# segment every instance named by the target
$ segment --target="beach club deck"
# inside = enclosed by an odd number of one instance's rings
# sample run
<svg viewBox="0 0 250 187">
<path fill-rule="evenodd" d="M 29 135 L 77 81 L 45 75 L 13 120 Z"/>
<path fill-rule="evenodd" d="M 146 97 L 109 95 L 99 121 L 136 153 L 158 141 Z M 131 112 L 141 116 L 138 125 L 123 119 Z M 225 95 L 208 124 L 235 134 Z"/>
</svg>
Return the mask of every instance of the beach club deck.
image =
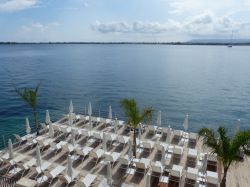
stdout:
<svg viewBox="0 0 250 187">
<path fill-rule="evenodd" d="M 43 128 L 38 136 L 30 134 L 23 137 L 16 136 L 17 141 L 13 145 L 13 154 L 7 148 L 1 151 L 0 156 L 1 168 L 0 173 L 1 177 L 0 184 L 7 186 L 25 186 L 29 187 L 36 186 L 97 186 L 101 187 L 108 186 L 140 186 L 153 187 L 159 186 L 163 187 L 170 186 L 197 186 L 201 187 L 210 186 L 219 186 L 220 174 L 217 163 L 216 156 L 207 154 L 206 150 L 203 149 L 201 139 L 198 139 L 197 133 L 190 133 L 165 127 L 141 124 L 139 129 L 136 130 L 137 135 L 137 158 L 132 157 L 132 148 L 133 132 L 129 125 L 122 121 L 84 115 L 78 115 L 73 113 L 65 115 L 62 119 L 48 125 L 43 125 Z M 40 159 L 37 157 L 40 153 Z"/>
</svg>

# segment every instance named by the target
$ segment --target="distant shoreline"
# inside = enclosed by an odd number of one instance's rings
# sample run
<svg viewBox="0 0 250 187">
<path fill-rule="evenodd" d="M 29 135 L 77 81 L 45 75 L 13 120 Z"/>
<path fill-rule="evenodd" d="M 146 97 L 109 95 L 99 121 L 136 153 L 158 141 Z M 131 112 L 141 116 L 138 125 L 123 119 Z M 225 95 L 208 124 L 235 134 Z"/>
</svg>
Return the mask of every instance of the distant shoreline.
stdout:
<svg viewBox="0 0 250 187">
<path fill-rule="evenodd" d="M 250 42 L 242 43 L 232 43 L 234 44 L 229 43 L 225 43 L 201 42 L 0 42 L 0 45 L 7 45 L 24 44 L 62 44 L 128 44 L 132 45 L 134 44 L 139 45 L 137 44 L 144 45 L 207 45 L 224 46 L 230 45 L 237 46 L 250 46 Z"/>
</svg>

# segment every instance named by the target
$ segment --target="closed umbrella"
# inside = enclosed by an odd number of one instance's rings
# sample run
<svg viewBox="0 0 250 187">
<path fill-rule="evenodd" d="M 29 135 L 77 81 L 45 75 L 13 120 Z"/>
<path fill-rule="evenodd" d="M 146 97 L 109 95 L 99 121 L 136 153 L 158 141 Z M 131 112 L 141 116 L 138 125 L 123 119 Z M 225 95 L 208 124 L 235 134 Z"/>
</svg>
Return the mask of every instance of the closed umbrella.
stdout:
<svg viewBox="0 0 250 187">
<path fill-rule="evenodd" d="M 89 127 L 91 131 L 93 127 L 92 124 L 92 116 L 89 116 Z"/>
<path fill-rule="evenodd" d="M 171 142 L 171 128 L 172 127 L 168 126 L 167 139 L 167 144 L 170 144 Z"/>
<path fill-rule="evenodd" d="M 183 126 L 185 130 L 186 132 L 188 128 L 188 114 L 186 114 L 183 124 Z"/>
<path fill-rule="evenodd" d="M 164 146 L 162 146 L 161 153 L 162 154 L 161 157 L 161 162 L 163 166 L 165 166 L 166 160 L 165 153 L 166 155 Z"/>
<path fill-rule="evenodd" d="M 118 121 L 116 117 L 115 119 L 114 127 L 115 131 L 116 135 L 117 134 L 119 122 Z"/>
<path fill-rule="evenodd" d="M 207 159 L 208 155 L 206 153 L 204 156 L 203 163 L 201 171 L 204 173 L 202 174 L 205 174 L 207 169 L 207 161 L 208 157 Z"/>
<path fill-rule="evenodd" d="M 146 185 L 144 186 L 148 187 L 151 187 L 151 181 L 150 180 L 151 176 L 148 172 L 146 180 Z"/>
<path fill-rule="evenodd" d="M 52 138 L 54 137 L 54 131 L 51 121 L 49 124 L 49 137 Z"/>
<path fill-rule="evenodd" d="M 70 113 L 69 114 L 68 120 L 69 126 L 72 126 L 73 124 L 73 115 L 74 114 Z"/>
<path fill-rule="evenodd" d="M 25 120 L 26 124 L 26 133 L 29 134 L 30 134 L 31 130 L 29 123 L 29 120 L 27 116 Z"/>
<path fill-rule="evenodd" d="M 37 144 L 36 151 L 36 161 L 37 167 L 40 167 L 41 169 L 42 163 L 42 162 L 40 150 L 39 146 Z"/>
<path fill-rule="evenodd" d="M 240 131 L 240 119 L 238 119 L 236 125 L 236 133 Z"/>
<path fill-rule="evenodd" d="M 107 145 L 106 134 L 107 133 L 103 132 L 103 138 L 102 143 L 102 147 L 104 151 L 107 151 Z"/>
<path fill-rule="evenodd" d="M 73 113 L 74 109 L 72 100 L 70 100 L 69 111 L 69 113 Z"/>
<path fill-rule="evenodd" d="M 139 123 L 138 130 L 138 134 L 139 144 L 141 140 L 141 125 Z"/>
<path fill-rule="evenodd" d="M 8 148 L 9 154 L 9 158 L 12 159 L 14 158 L 13 145 L 11 139 L 9 139 L 8 142 Z"/>
<path fill-rule="evenodd" d="M 132 141 L 130 139 L 129 141 L 129 145 L 128 154 L 130 159 L 134 158 L 133 157 L 132 145 Z"/>
<path fill-rule="evenodd" d="M 157 126 L 160 127 L 161 127 L 161 111 L 158 111 L 157 120 Z"/>
<path fill-rule="evenodd" d="M 110 104 L 109 108 L 109 112 L 108 117 L 110 119 L 112 119 L 112 108 Z"/>
<path fill-rule="evenodd" d="M 110 161 L 108 161 L 107 164 L 107 181 L 108 185 L 112 186 L 112 171 Z"/>
<path fill-rule="evenodd" d="M 49 113 L 49 110 L 46 110 L 46 115 L 45 122 L 47 126 L 51 121 Z"/>
<path fill-rule="evenodd" d="M 71 178 L 71 182 L 73 177 L 73 173 L 72 160 L 71 155 L 68 155 L 67 162 L 67 175 Z"/>
<path fill-rule="evenodd" d="M 75 135 L 74 131 L 71 131 L 71 142 L 74 147 L 75 145 Z"/>
<path fill-rule="evenodd" d="M 91 102 L 89 102 L 88 109 L 88 115 L 91 116 L 92 114 L 92 109 Z"/>
</svg>

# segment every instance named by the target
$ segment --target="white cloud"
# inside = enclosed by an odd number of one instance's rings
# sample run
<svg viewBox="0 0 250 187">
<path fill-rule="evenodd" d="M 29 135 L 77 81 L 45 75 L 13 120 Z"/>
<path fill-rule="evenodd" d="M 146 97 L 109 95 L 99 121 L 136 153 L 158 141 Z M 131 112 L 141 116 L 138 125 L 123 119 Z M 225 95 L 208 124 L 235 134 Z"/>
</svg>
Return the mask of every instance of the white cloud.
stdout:
<svg viewBox="0 0 250 187">
<path fill-rule="evenodd" d="M 241 22 L 233 20 L 230 16 L 216 16 L 213 12 L 209 11 L 205 11 L 205 12 L 192 17 L 182 21 L 169 20 L 163 23 L 155 22 L 142 22 L 136 21 L 132 23 L 129 23 L 125 21 L 117 22 L 104 23 L 96 22 L 93 26 L 92 24 L 92 29 L 101 33 L 130 33 L 151 34 L 164 34 L 176 32 L 176 33 L 189 35 L 196 36 L 223 36 L 228 37 L 232 30 L 239 36 L 246 37 L 250 37 L 250 22 Z"/>
<path fill-rule="evenodd" d="M 11 12 L 18 11 L 30 8 L 35 6 L 38 2 L 38 0 L 3 0 L 5 1 L 0 1 L 0 12 Z"/>
<path fill-rule="evenodd" d="M 57 22 L 52 22 L 47 24 L 43 24 L 39 22 L 34 22 L 32 23 L 31 23 L 27 25 L 23 25 L 21 29 L 22 29 L 23 32 L 30 33 L 44 33 L 48 31 L 53 29 L 54 28 L 59 26 L 60 24 Z"/>
<path fill-rule="evenodd" d="M 232 12 L 236 10 L 246 9 L 250 7 L 250 0 L 167 0 L 171 8 L 170 13 L 180 13 L 178 14 L 185 13 L 200 13 L 204 10 L 209 10 L 215 12 L 219 14 L 220 13 Z"/>
</svg>

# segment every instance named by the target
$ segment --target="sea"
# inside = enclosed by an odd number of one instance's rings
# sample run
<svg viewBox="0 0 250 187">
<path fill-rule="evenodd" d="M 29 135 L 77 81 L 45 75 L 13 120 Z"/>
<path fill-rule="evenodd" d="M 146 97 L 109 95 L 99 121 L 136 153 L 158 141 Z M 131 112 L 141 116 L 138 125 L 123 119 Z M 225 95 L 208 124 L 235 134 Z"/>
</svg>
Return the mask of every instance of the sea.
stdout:
<svg viewBox="0 0 250 187">
<path fill-rule="evenodd" d="M 119 103 L 124 98 L 135 98 L 140 108 L 151 106 L 155 112 L 150 124 L 156 124 L 157 112 L 162 111 L 162 126 L 170 126 L 176 129 L 183 129 L 184 116 L 189 115 L 189 131 L 197 132 L 201 127 L 207 127 L 215 130 L 220 126 L 226 127 L 230 135 L 235 134 L 236 126 L 240 118 L 240 130 L 250 129 L 250 46 L 234 46 L 230 49 L 226 46 L 192 45 L 165 45 L 121 44 L 12 44 L 10 45 L 0 45 L 0 147 L 6 146 L 9 138 L 14 139 L 13 133 L 25 135 L 25 117 L 29 117 L 31 126 L 34 126 L 32 110 L 27 104 L 22 101 L 15 91 L 14 87 L 22 88 L 26 87 L 31 88 L 40 83 L 38 95 L 38 116 L 39 122 L 45 122 L 45 111 L 49 110 L 51 118 L 53 122 L 61 118 L 64 114 L 68 113 L 70 100 L 73 101 L 75 113 L 85 114 L 88 103 L 92 102 L 93 115 L 107 117 L 109 105 L 112 106 L 113 116 L 121 120 L 127 120 Z"/>
</svg>

